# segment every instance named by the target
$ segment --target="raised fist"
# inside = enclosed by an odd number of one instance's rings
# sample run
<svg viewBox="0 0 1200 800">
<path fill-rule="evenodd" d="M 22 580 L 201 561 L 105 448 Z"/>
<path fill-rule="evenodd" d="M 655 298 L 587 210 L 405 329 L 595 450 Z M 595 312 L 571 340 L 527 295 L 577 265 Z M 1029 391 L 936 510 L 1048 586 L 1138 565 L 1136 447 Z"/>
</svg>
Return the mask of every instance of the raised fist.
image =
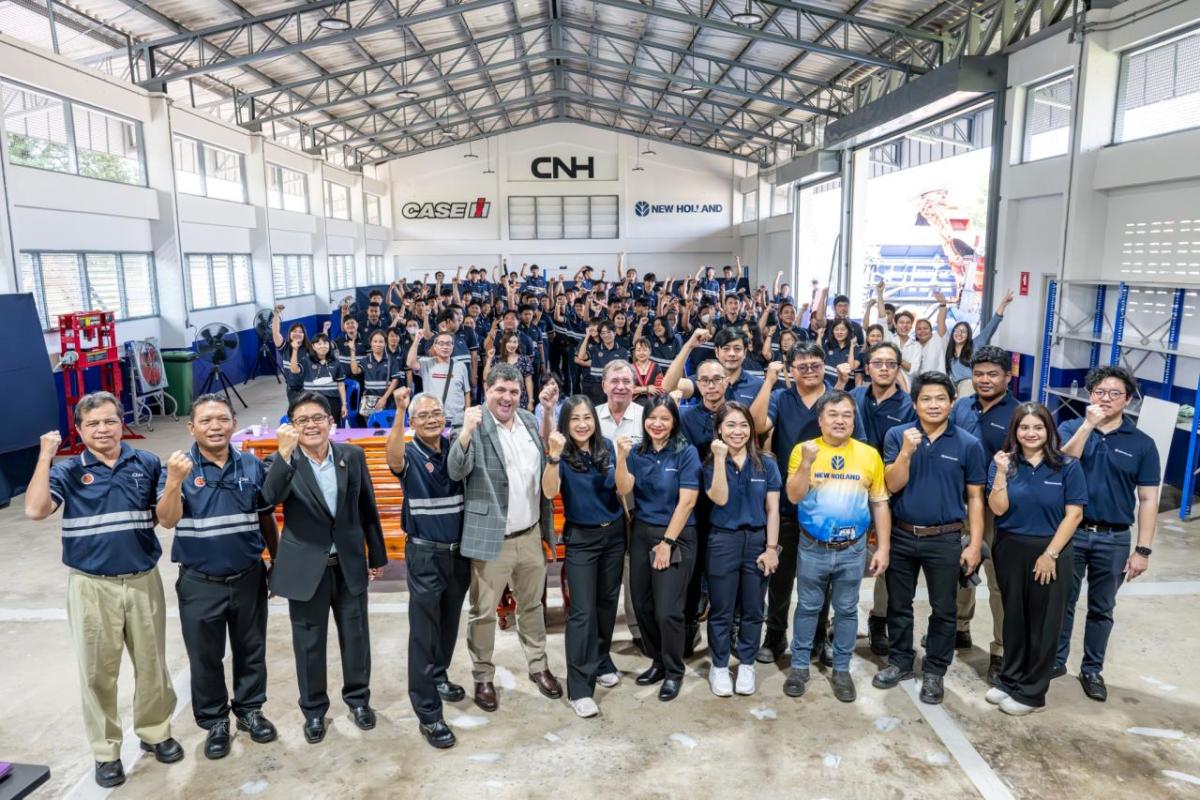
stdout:
<svg viewBox="0 0 1200 800">
<path fill-rule="evenodd" d="M 408 387 L 399 387 L 393 391 L 393 398 L 396 410 L 397 417 L 402 418 L 408 407 L 410 399 L 410 393 Z"/>
<path fill-rule="evenodd" d="M 617 456 L 622 459 L 626 458 L 633 448 L 633 442 L 631 437 L 627 435 L 618 438 L 615 444 L 616 448 Z"/>
<path fill-rule="evenodd" d="M 327 320 L 323 323 L 323 327 L 322 331 L 326 334 L 328 334 L 332 326 L 332 321 Z"/>
<path fill-rule="evenodd" d="M 561 456 L 566 444 L 566 438 L 560 431 L 552 431 L 549 437 L 548 444 L 548 455 L 553 458 L 557 458 Z"/>
<path fill-rule="evenodd" d="M 278 313 L 282 312 L 285 308 L 286 307 L 282 304 L 276 304 L 274 307 L 275 312 Z"/>
<path fill-rule="evenodd" d="M 811 441 L 802 443 L 802 466 L 810 467 L 814 464 L 819 452 L 819 448 L 815 441 Z"/>
<path fill-rule="evenodd" d="M 701 345 L 707 342 L 711 338 L 707 328 L 697 328 L 693 333 L 690 339 L 691 344 L 696 345 Z"/>
<path fill-rule="evenodd" d="M 727 455 L 729 450 L 728 445 L 719 439 L 714 439 L 711 444 L 711 454 L 714 462 L 718 462 L 724 460 Z"/>
<path fill-rule="evenodd" d="M 849 381 L 852 371 L 851 365 L 847 362 L 843 362 L 836 367 L 839 382 L 843 383 L 843 384 Z"/>
<path fill-rule="evenodd" d="M 464 423 L 461 431 L 468 436 L 478 428 L 482 421 L 482 406 L 472 406 L 464 411 Z"/>
<path fill-rule="evenodd" d="M 61 445 L 62 438 L 60 433 L 56 430 L 43 434 L 40 438 L 40 457 L 44 459 L 52 459 L 57 453 Z"/>
<path fill-rule="evenodd" d="M 290 457 L 299 441 L 299 432 L 289 423 L 285 423 L 278 428 L 276 435 L 278 443 L 280 456 L 286 459 Z"/>
<path fill-rule="evenodd" d="M 539 400 L 542 405 L 551 410 L 558 401 L 559 391 L 557 384 L 551 384 L 544 386 L 539 395 Z"/>
<path fill-rule="evenodd" d="M 922 437 L 921 432 L 915 427 L 904 430 L 901 452 L 910 456 L 917 450 L 921 443 Z"/>
<path fill-rule="evenodd" d="M 995 453 L 993 460 L 997 468 L 997 474 L 1007 474 L 1011 463 L 1011 457 L 1008 452 L 1001 450 Z"/>
<path fill-rule="evenodd" d="M 1094 427 L 1099 425 L 1105 416 L 1105 412 L 1101 406 L 1094 404 L 1089 404 L 1086 410 L 1086 419 L 1087 423 Z"/>
<path fill-rule="evenodd" d="M 193 465 L 191 460 L 187 454 L 179 450 L 175 450 L 168 458 L 167 462 L 168 478 L 181 483 L 190 473 Z"/>
</svg>

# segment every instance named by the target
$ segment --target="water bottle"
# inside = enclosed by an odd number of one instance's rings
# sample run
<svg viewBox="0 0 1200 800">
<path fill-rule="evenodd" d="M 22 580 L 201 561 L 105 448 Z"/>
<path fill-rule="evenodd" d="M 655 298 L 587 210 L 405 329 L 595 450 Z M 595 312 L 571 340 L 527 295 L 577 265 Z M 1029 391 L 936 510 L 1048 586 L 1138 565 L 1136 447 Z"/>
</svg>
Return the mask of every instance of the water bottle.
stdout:
<svg viewBox="0 0 1200 800">
<path fill-rule="evenodd" d="M 1078 379 L 1072 381 L 1070 389 L 1071 391 L 1071 395 L 1074 396 L 1078 394 L 1079 384 Z"/>
<path fill-rule="evenodd" d="M 261 420 L 261 429 L 264 435 L 268 435 L 270 432 L 269 421 L 268 417 L 264 416 Z"/>
</svg>

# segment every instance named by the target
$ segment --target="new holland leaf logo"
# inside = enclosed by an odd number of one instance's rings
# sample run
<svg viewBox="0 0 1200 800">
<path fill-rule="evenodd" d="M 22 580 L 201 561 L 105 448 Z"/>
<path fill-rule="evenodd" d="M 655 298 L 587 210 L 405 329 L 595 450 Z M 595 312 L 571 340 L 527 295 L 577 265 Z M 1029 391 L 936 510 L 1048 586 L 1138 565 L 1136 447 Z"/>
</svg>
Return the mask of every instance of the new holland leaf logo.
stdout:
<svg viewBox="0 0 1200 800">
<path fill-rule="evenodd" d="M 635 214 L 639 217 L 644 217 L 650 214 L 650 207 L 647 201 L 640 201 L 635 204 Z"/>
<path fill-rule="evenodd" d="M 831 465 L 832 469 L 840 471 L 845 468 L 845 460 L 843 456 L 837 455 L 839 456 L 833 456 L 831 460 Z"/>
</svg>

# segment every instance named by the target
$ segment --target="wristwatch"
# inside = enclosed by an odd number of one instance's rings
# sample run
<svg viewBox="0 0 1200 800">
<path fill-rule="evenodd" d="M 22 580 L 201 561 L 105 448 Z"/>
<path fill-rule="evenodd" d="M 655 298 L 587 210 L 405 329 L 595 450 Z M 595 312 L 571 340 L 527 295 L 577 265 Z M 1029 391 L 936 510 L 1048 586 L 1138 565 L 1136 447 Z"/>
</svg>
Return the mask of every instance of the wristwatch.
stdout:
<svg viewBox="0 0 1200 800">
<path fill-rule="evenodd" d="M 1149 557 L 1152 553 L 1152 549 L 1148 547 L 1142 546 L 1135 546 L 1135 553 L 1141 556 L 1145 557 Z"/>
<path fill-rule="evenodd" d="M 677 540 L 672 538 L 664 537 L 662 542 L 667 543 L 669 547 L 673 550 L 677 547 Z"/>
<path fill-rule="evenodd" d="M 553 456 L 547 456 L 546 460 L 548 464 L 555 465 L 559 464 L 561 460 L 561 456 L 557 457 Z"/>
</svg>

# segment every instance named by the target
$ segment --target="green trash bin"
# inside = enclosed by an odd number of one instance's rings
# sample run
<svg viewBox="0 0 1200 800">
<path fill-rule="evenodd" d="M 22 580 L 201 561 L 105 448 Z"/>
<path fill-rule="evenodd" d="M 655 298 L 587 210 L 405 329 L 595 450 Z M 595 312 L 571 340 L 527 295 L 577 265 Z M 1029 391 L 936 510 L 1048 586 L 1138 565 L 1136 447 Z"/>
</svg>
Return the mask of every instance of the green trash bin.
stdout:
<svg viewBox="0 0 1200 800">
<path fill-rule="evenodd" d="M 177 402 L 177 414 L 182 416 L 189 415 L 193 400 L 193 373 L 192 362 L 199 356 L 192 350 L 163 350 L 162 355 L 167 378 L 167 384 L 166 392 Z"/>
</svg>

